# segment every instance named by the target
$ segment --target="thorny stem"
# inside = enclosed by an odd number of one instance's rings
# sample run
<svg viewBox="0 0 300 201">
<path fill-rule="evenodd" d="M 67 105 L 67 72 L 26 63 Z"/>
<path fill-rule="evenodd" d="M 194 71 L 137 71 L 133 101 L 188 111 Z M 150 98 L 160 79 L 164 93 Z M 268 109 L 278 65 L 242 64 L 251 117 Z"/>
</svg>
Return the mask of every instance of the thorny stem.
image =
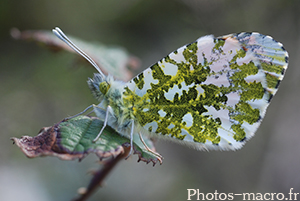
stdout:
<svg viewBox="0 0 300 201">
<path fill-rule="evenodd" d="M 95 173 L 87 188 L 85 193 L 82 194 L 78 197 L 73 199 L 72 201 L 83 201 L 87 200 L 90 195 L 99 187 L 101 186 L 103 182 L 106 177 L 113 169 L 118 163 L 120 161 L 126 157 L 129 154 L 130 150 L 130 146 L 127 146 L 129 147 L 123 145 L 122 147 L 125 150 L 115 157 L 105 162 L 102 168 Z"/>
</svg>

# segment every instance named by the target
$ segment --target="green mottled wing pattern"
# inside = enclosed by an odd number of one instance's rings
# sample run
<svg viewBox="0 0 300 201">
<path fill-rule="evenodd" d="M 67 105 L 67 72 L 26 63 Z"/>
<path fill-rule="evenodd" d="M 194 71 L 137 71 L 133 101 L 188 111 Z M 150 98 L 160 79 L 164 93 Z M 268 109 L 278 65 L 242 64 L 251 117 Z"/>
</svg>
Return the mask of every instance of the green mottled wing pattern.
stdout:
<svg viewBox="0 0 300 201">
<path fill-rule="evenodd" d="M 209 36 L 202 37 L 190 44 L 182 47 L 165 57 L 137 76 L 125 85 L 123 93 L 123 105 L 131 109 L 135 122 L 142 133 L 149 134 L 159 137 L 163 137 L 187 144 L 197 149 L 233 150 L 242 147 L 246 140 L 252 137 L 260 124 L 270 101 L 276 92 L 280 82 L 283 78 L 288 62 L 288 54 L 281 44 L 270 37 L 257 33 L 239 33 L 216 38 Z"/>
</svg>

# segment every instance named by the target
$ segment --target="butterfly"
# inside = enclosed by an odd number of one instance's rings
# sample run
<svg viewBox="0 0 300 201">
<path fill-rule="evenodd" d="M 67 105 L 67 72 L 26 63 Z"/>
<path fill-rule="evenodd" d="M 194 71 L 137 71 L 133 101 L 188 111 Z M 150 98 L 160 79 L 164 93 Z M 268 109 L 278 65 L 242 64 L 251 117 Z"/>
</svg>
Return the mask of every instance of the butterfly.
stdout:
<svg viewBox="0 0 300 201">
<path fill-rule="evenodd" d="M 57 26 L 53 32 L 60 38 L 91 63 L 98 71 L 93 78 L 88 80 L 88 85 L 99 104 L 90 106 L 79 114 L 85 113 L 90 107 L 100 119 L 104 119 L 104 124 L 94 142 L 98 140 L 104 129 L 108 125 L 124 136 L 130 139 L 131 149 L 129 156 L 132 152 L 133 135 L 139 134 L 141 141 L 143 135 L 174 141 L 199 150 L 235 150 L 241 148 L 254 134 L 260 125 L 269 104 L 276 92 L 288 66 L 288 54 L 283 45 L 272 38 L 255 32 L 246 32 L 218 37 L 210 35 L 201 37 L 195 41 L 176 50 L 139 74 L 128 82 L 116 80 L 111 75 L 105 76 L 95 62 L 74 44 L 68 38 Z M 160 157 L 158 153 L 148 150 Z"/>
</svg>

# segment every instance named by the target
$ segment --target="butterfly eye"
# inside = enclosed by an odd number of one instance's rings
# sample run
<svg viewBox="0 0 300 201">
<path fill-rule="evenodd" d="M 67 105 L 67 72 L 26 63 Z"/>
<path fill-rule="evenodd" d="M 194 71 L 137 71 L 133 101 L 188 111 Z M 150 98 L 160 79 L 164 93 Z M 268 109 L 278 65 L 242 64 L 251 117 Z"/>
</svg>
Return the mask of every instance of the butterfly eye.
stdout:
<svg viewBox="0 0 300 201">
<path fill-rule="evenodd" d="M 105 80 L 103 83 L 102 81 L 99 85 L 99 89 L 102 94 L 105 95 L 110 87 L 110 86 Z"/>
</svg>

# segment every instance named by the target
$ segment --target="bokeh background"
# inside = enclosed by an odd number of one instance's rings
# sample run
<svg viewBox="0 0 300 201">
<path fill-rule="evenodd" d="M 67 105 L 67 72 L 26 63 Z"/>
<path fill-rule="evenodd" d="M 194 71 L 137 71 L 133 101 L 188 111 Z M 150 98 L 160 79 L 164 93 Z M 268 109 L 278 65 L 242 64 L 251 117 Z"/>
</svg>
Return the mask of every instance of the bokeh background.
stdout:
<svg viewBox="0 0 300 201">
<path fill-rule="evenodd" d="M 128 51 L 142 60 L 142 68 L 146 68 L 172 51 L 204 35 L 211 34 L 217 36 L 244 31 L 255 31 L 269 35 L 283 43 L 290 55 L 289 68 L 277 94 L 272 101 L 264 120 L 255 137 L 248 142 L 243 149 L 235 152 L 199 152 L 176 144 L 165 142 L 157 142 L 157 150 L 165 157 L 163 165 L 154 167 L 141 162 L 137 163 L 137 156 L 133 156 L 129 160 L 121 162 L 106 180 L 106 185 L 91 197 L 90 201 L 103 200 L 166 200 L 179 201 L 187 199 L 187 189 L 197 189 L 204 193 L 245 193 L 284 193 L 287 197 L 291 187 L 294 192 L 300 192 L 300 132 L 299 116 L 300 52 L 300 2 L 296 0 L 253 0 L 249 1 L 233 0 L 99 0 L 81 1 L 77 0 L 51 1 L 44 0 L 34 1 L 2 0 L 0 4 L 0 170 L 0 201 L 38 201 L 69 200 L 75 196 L 78 188 L 87 185 L 90 178 L 86 173 L 89 168 L 98 168 L 97 158 L 91 155 L 82 161 L 63 161 L 52 157 L 29 159 L 10 141 L 10 137 L 20 137 L 24 135 L 36 135 L 41 127 L 52 125 L 65 117 L 79 112 L 92 103 L 97 103 L 93 98 L 86 84 L 87 77 L 91 77 L 95 70 L 91 68 L 72 68 L 74 56 L 69 53 L 53 53 L 32 43 L 13 40 L 9 34 L 11 28 L 45 30 L 50 30 L 56 26 L 61 27 L 66 33 L 88 41 L 98 41 L 107 45 L 117 45 L 125 47 Z M 243 200 L 240 196 L 234 200 Z"/>
</svg>

